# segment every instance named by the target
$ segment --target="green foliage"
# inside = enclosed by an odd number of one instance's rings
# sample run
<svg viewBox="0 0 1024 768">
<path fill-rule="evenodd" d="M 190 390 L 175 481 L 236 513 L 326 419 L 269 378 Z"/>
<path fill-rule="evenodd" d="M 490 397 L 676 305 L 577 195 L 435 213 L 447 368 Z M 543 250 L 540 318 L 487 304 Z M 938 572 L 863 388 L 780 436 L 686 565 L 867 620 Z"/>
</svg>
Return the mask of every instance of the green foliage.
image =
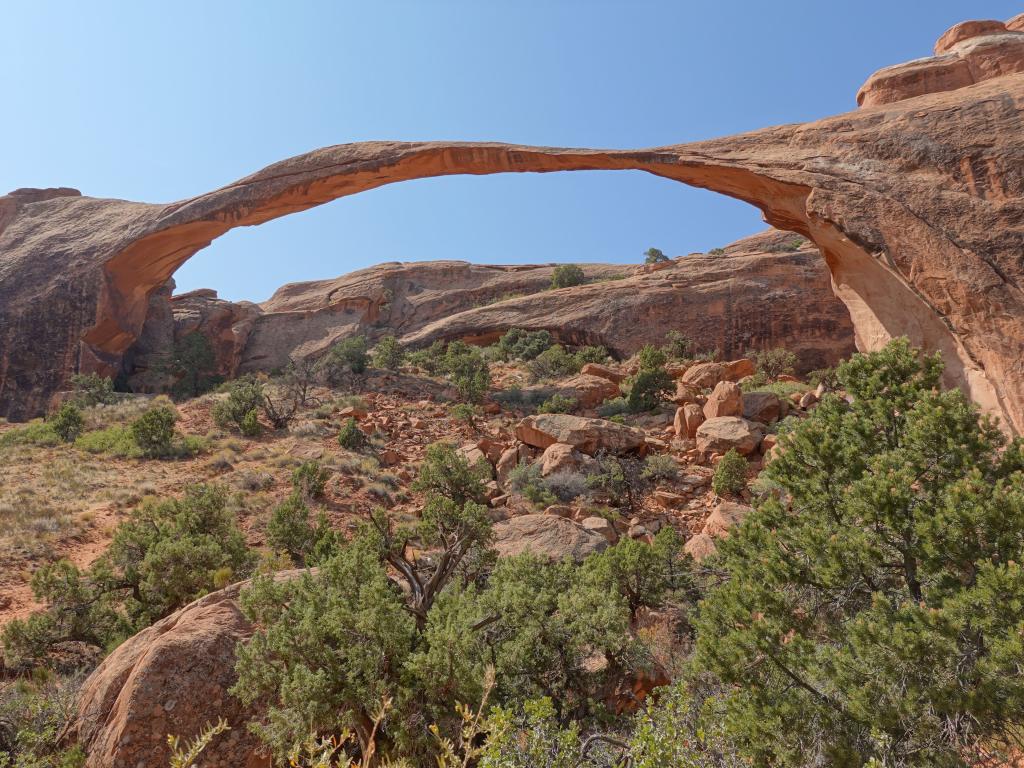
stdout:
<svg viewBox="0 0 1024 768">
<path fill-rule="evenodd" d="M 81 768 L 85 761 L 85 754 L 81 747 L 64 745 L 61 738 L 68 723 L 75 713 L 76 695 L 82 679 L 82 675 L 59 676 L 41 669 L 36 675 L 0 683 L 0 765 L 4 768 Z"/>
<path fill-rule="evenodd" d="M 465 403 L 457 403 L 449 407 L 449 414 L 452 419 L 473 425 L 480 414 L 480 407 Z"/>
<path fill-rule="evenodd" d="M 87 432 L 78 437 L 75 443 L 75 447 L 90 453 L 105 454 L 127 458 L 136 458 L 142 456 L 142 452 L 135 440 L 130 425 L 123 426 L 119 425 Z"/>
<path fill-rule="evenodd" d="M 582 577 L 598 585 L 612 585 L 626 602 L 632 617 L 643 607 L 653 608 L 663 604 L 670 592 L 692 588 L 691 561 L 681 550 L 681 539 L 671 527 L 665 527 L 655 537 L 652 545 L 625 537 L 613 547 L 587 558 L 584 564 Z"/>
<path fill-rule="evenodd" d="M 172 406 L 158 406 L 148 410 L 132 422 L 130 429 L 132 437 L 143 456 L 154 458 L 168 456 L 172 451 L 174 435 L 174 426 L 177 419 L 177 414 Z"/>
<path fill-rule="evenodd" d="M 372 352 L 372 358 L 374 366 L 380 368 L 390 370 L 398 370 L 405 359 L 406 353 L 404 348 L 393 335 L 385 335 L 374 348 Z"/>
<path fill-rule="evenodd" d="M 475 466 L 471 466 L 466 458 L 449 443 L 437 442 L 428 446 L 416 480 L 412 486 L 414 490 L 449 499 L 460 505 L 470 502 L 481 503 L 486 502 L 486 489 L 484 484 L 490 477 L 490 467 L 484 460 Z"/>
<path fill-rule="evenodd" d="M 84 428 L 84 419 L 80 409 L 72 403 L 68 402 L 61 405 L 59 409 L 49 417 L 48 421 L 55 434 L 65 442 L 74 442 Z"/>
<path fill-rule="evenodd" d="M 558 499 L 553 492 L 545 486 L 539 465 L 531 463 L 521 463 L 511 470 L 508 477 L 508 486 L 514 492 L 522 495 L 535 506 L 541 508 L 557 503 Z"/>
<path fill-rule="evenodd" d="M 792 375 L 799 361 L 795 353 L 783 348 L 776 348 L 757 352 L 753 356 L 757 372 L 762 374 L 770 380 L 775 380 L 782 374 Z"/>
<path fill-rule="evenodd" d="M 1024 593 L 1024 478 L 1024 447 L 1018 441 L 1003 450 L 1004 437 L 959 390 L 939 390 L 940 360 L 915 353 L 902 338 L 876 353 L 856 356 L 839 367 L 838 379 L 853 401 L 827 394 L 813 413 L 781 435 L 783 450 L 764 472 L 783 489 L 787 504 L 771 496 L 719 545 L 715 563 L 728 577 L 706 597 L 698 622 L 698 664 L 716 675 L 726 687 L 724 703 L 731 732 L 754 763 L 796 767 L 815 762 L 832 765 L 966 766 L 981 744 L 998 750 L 1012 725 L 1024 719 L 1024 683 L 1017 670 L 1023 654 L 1024 603 L 1007 597 Z"/>
<path fill-rule="evenodd" d="M 708 255 L 716 256 L 720 256 L 725 255 L 725 249 L 720 247 L 716 247 L 709 250 Z"/>
<path fill-rule="evenodd" d="M 679 469 L 679 465 L 673 456 L 669 454 L 651 454 L 645 458 L 643 469 L 641 475 L 644 479 L 656 482 L 661 481 L 671 481 L 678 477 Z"/>
<path fill-rule="evenodd" d="M 579 266 L 575 264 L 563 264 L 555 267 L 552 274 L 551 289 L 557 289 L 571 287 L 580 285 L 584 283 L 586 278 L 583 269 Z"/>
<path fill-rule="evenodd" d="M 321 360 L 318 366 L 321 374 L 328 383 L 333 386 L 345 384 L 347 375 L 360 375 L 365 372 L 371 361 L 365 336 L 360 335 L 345 339 L 332 346 L 328 352 Z"/>
<path fill-rule="evenodd" d="M 837 389 L 839 384 L 835 368 L 825 368 L 823 369 L 817 369 L 810 371 L 807 375 L 807 380 L 812 386 L 817 387 L 822 384 L 826 391 L 833 391 Z"/>
<path fill-rule="evenodd" d="M 590 345 L 586 345 L 577 348 L 573 354 L 573 356 L 578 365 L 577 371 L 588 363 L 603 363 L 607 361 L 609 357 L 608 350 L 602 346 Z"/>
<path fill-rule="evenodd" d="M 304 462 L 293 471 L 291 480 L 294 492 L 307 499 L 317 499 L 323 496 L 327 481 L 330 477 L 330 471 L 322 467 L 317 460 L 309 460 Z"/>
<path fill-rule="evenodd" d="M 568 352 L 562 345 L 554 345 L 526 364 L 527 370 L 535 381 L 541 381 L 555 379 L 577 374 L 584 365 L 589 362 L 603 362 L 607 357 L 607 351 L 601 347 L 583 347 L 572 353 Z"/>
<path fill-rule="evenodd" d="M 642 347 L 637 354 L 637 359 L 640 371 L 652 371 L 660 369 L 664 367 L 668 361 L 668 357 L 666 351 L 651 344 L 647 344 Z"/>
<path fill-rule="evenodd" d="M 605 400 L 597 409 L 599 416 L 610 420 L 618 418 L 629 412 L 629 406 L 626 398 L 621 396 Z"/>
<path fill-rule="evenodd" d="M 44 565 L 32 577 L 33 594 L 48 607 L 24 620 L 11 621 L 2 632 L 5 659 L 9 666 L 26 666 L 38 661 L 53 643 L 68 640 L 83 641 L 103 646 L 110 646 L 220 585 L 225 577 L 244 578 L 251 570 L 254 560 L 232 515 L 226 508 L 227 494 L 221 487 L 188 486 L 182 498 L 163 501 L 147 500 L 116 527 L 110 548 L 85 572 L 66 560 Z"/>
<path fill-rule="evenodd" d="M 338 443 L 343 448 L 354 451 L 358 451 L 364 448 L 368 445 L 368 437 L 359 427 L 355 418 L 349 417 L 343 423 L 338 436 Z"/>
<path fill-rule="evenodd" d="M 689 360 L 693 351 L 693 343 L 691 339 L 680 332 L 675 330 L 669 330 L 665 336 L 665 341 L 662 350 L 669 359 L 676 360 Z"/>
<path fill-rule="evenodd" d="M 97 373 L 77 374 L 72 376 L 70 380 L 74 392 L 72 402 L 79 407 L 84 409 L 98 405 L 108 405 L 117 402 L 117 396 L 114 392 L 113 381 L 107 377 L 102 377 Z"/>
<path fill-rule="evenodd" d="M 254 436 L 259 434 L 258 412 L 264 402 L 264 388 L 262 383 L 252 375 L 246 375 L 232 381 L 224 386 L 228 398 L 213 405 L 212 413 L 215 423 L 222 428 L 236 428 L 246 436 Z"/>
<path fill-rule="evenodd" d="M 747 461 L 736 449 L 732 448 L 720 458 L 713 475 L 711 485 L 715 495 L 722 496 L 739 493 L 747 486 Z"/>
<path fill-rule="evenodd" d="M 209 337 L 197 331 L 193 331 L 175 340 L 168 366 L 170 370 L 177 378 L 172 390 L 176 397 L 185 398 L 196 397 L 209 390 L 219 382 L 220 377 L 214 375 L 217 362 Z"/>
<path fill-rule="evenodd" d="M 551 347 L 553 342 L 550 333 L 545 330 L 532 331 L 516 328 L 512 328 L 503 335 L 496 344 L 502 360 L 520 360 L 527 361 L 532 360 Z"/>
<path fill-rule="evenodd" d="M 51 423 L 40 421 L 36 421 L 23 426 L 0 432 L 0 447 L 16 445 L 28 445 L 51 446 L 59 444 L 61 439 L 54 430 Z"/>
<path fill-rule="evenodd" d="M 645 264 L 654 264 L 668 262 L 669 258 L 659 249 L 651 247 L 644 252 L 645 260 Z"/>
<path fill-rule="evenodd" d="M 171 753 L 169 764 L 170 768 L 194 768 L 198 763 L 198 759 L 202 753 L 218 735 L 230 730 L 228 722 L 222 718 L 215 724 L 208 723 L 203 727 L 202 731 L 184 745 L 178 735 L 168 735 L 167 740 Z"/>
<path fill-rule="evenodd" d="M 556 717 L 556 711 L 550 696 L 524 702 L 521 708 L 497 707 L 488 717 L 487 726 L 493 735 L 488 739 L 480 764 L 480 768 L 535 768 L 540 765 L 546 768 L 576 768 L 581 765 L 581 743 L 579 727 L 575 724 L 563 728 Z"/>
<path fill-rule="evenodd" d="M 454 341 L 448 345 L 444 359 L 443 367 L 462 399 L 471 403 L 479 403 L 483 401 L 491 385 L 489 367 L 479 348 L 470 346 L 460 341 Z"/>
<path fill-rule="evenodd" d="M 538 413 L 573 413 L 579 405 L 576 399 L 556 393 L 539 405 L 537 409 Z"/>
<path fill-rule="evenodd" d="M 312 566 L 324 562 L 338 552 L 340 540 L 323 513 L 319 515 L 315 523 L 311 521 L 310 511 L 301 493 L 297 490 L 274 509 L 267 527 L 267 543 L 276 552 L 286 553 L 296 565 Z"/>
<path fill-rule="evenodd" d="M 406 358 L 407 362 L 412 365 L 424 369 L 428 374 L 435 375 L 442 372 L 443 363 L 447 346 L 443 341 L 437 340 L 428 347 L 412 351 L 407 353 Z"/>
<path fill-rule="evenodd" d="M 634 413 L 653 410 L 659 406 L 662 400 L 674 392 L 675 384 L 669 373 L 663 368 L 643 368 L 632 378 L 626 402 L 627 409 Z"/>
</svg>

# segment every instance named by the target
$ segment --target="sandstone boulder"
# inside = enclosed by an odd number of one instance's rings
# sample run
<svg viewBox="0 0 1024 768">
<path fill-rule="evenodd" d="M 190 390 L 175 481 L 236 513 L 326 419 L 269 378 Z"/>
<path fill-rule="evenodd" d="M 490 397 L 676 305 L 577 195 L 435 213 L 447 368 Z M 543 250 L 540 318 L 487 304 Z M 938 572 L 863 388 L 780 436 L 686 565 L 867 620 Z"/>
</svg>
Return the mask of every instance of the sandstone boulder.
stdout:
<svg viewBox="0 0 1024 768">
<path fill-rule="evenodd" d="M 724 368 L 723 364 L 716 362 L 704 362 L 695 364 L 686 370 L 680 379 L 680 383 L 698 389 L 706 389 L 714 387 L 723 379 Z"/>
<path fill-rule="evenodd" d="M 545 449 L 540 459 L 542 476 L 547 476 L 559 472 L 581 472 L 585 473 L 596 468 L 596 460 L 580 452 L 570 445 L 562 443 L 554 443 Z"/>
<path fill-rule="evenodd" d="M 731 381 L 722 381 L 715 385 L 704 406 L 703 412 L 706 419 L 727 416 L 741 416 L 743 405 L 743 394 L 738 384 Z"/>
<path fill-rule="evenodd" d="M 756 451 L 763 437 L 762 425 L 739 417 L 717 417 L 703 422 L 696 432 L 697 449 L 706 454 L 711 453 L 725 454 L 729 449 L 735 449 L 745 456 Z"/>
<path fill-rule="evenodd" d="M 580 408 L 586 409 L 595 408 L 607 399 L 619 396 L 620 392 L 618 384 L 606 378 L 594 375 L 581 374 L 560 383 L 558 387 L 559 394 L 576 400 Z"/>
<path fill-rule="evenodd" d="M 704 420 L 704 413 L 701 407 L 694 403 L 689 403 L 677 409 L 675 414 L 673 427 L 677 437 L 682 438 L 693 439 L 696 435 L 697 430 Z"/>
<path fill-rule="evenodd" d="M 581 370 L 581 375 L 596 376 L 608 380 L 618 385 L 626 378 L 626 374 L 622 372 L 598 363 L 586 363 Z"/>
<path fill-rule="evenodd" d="M 752 392 L 742 394 L 742 416 L 746 419 L 765 424 L 777 422 L 782 414 L 782 400 L 772 392 Z"/>
<path fill-rule="evenodd" d="M 601 551 L 608 546 L 608 540 L 600 533 L 563 516 L 542 514 L 525 514 L 494 524 L 495 548 L 500 557 L 510 557 L 527 552 L 556 561 L 571 558 L 576 561 L 582 561 L 590 554 Z"/>
<path fill-rule="evenodd" d="M 583 528 L 597 533 L 603 536 L 609 543 L 613 544 L 618 540 L 618 536 L 613 525 L 605 518 L 598 516 L 591 516 L 583 519 L 580 523 Z"/>
<path fill-rule="evenodd" d="M 244 582 L 205 596 L 139 633 L 115 649 L 86 680 L 80 692 L 70 734 L 88 752 L 87 768 L 132 768 L 169 765 L 168 733 L 190 738 L 199 733 L 206 723 L 220 716 L 228 720 L 231 730 L 215 739 L 203 754 L 203 766 L 269 767 L 269 761 L 258 754 L 259 742 L 247 729 L 246 722 L 255 714 L 227 692 L 235 682 L 234 665 L 236 644 L 251 637 L 252 628 L 239 609 L 238 598 Z M 287 572 L 281 578 L 293 577 L 297 572 Z"/>
<path fill-rule="evenodd" d="M 586 454 L 592 455 L 603 450 L 618 454 L 640 449 L 646 444 L 644 431 L 608 421 L 565 414 L 537 414 L 523 419 L 515 428 L 516 437 L 525 444 L 544 449 L 555 443 L 567 444 Z"/>
<path fill-rule="evenodd" d="M 714 538 L 708 534 L 700 533 L 687 540 L 683 548 L 685 553 L 689 554 L 695 562 L 700 562 L 712 554 L 716 551 Z"/>
<path fill-rule="evenodd" d="M 740 524 L 753 509 L 748 506 L 728 501 L 721 501 L 706 520 L 701 533 L 715 537 L 727 536 L 730 529 Z"/>
</svg>

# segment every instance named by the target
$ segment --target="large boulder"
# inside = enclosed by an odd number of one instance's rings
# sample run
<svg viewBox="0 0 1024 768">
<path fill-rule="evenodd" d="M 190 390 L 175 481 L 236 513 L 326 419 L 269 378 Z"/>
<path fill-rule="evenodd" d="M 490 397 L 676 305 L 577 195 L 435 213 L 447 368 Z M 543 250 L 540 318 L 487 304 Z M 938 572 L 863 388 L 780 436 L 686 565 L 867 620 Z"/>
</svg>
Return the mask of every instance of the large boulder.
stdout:
<svg viewBox="0 0 1024 768">
<path fill-rule="evenodd" d="M 618 454 L 640 449 L 646 444 L 644 431 L 608 421 L 565 414 L 538 414 L 523 419 L 515 428 L 516 437 L 528 445 L 544 449 L 556 443 L 564 443 L 592 456 L 600 450 Z"/>
<path fill-rule="evenodd" d="M 573 446 L 562 443 L 554 443 L 545 449 L 540 459 L 541 471 L 542 476 L 547 476 L 559 472 L 581 472 L 586 473 L 597 468 L 597 460 L 576 450 Z"/>
<path fill-rule="evenodd" d="M 588 409 L 596 407 L 608 399 L 619 396 L 620 392 L 618 384 L 607 378 L 595 375 L 581 374 L 561 382 L 558 386 L 558 393 L 576 400 L 580 408 Z"/>
<path fill-rule="evenodd" d="M 595 376 L 606 379 L 618 385 L 626 378 L 626 374 L 622 371 L 616 370 L 600 363 L 586 363 L 581 370 L 581 374 L 591 376 Z"/>
<path fill-rule="evenodd" d="M 494 525 L 495 547 L 500 557 L 509 557 L 528 552 L 555 561 L 571 558 L 576 561 L 581 561 L 591 554 L 605 549 L 609 543 L 604 533 L 582 525 L 564 517 L 552 514 L 527 514 L 499 522 Z"/>
<path fill-rule="evenodd" d="M 135 635 L 113 651 L 87 679 L 80 692 L 69 733 L 88 753 L 87 768 L 130 768 L 167 766 L 170 753 L 166 742 L 169 734 L 190 738 L 200 733 L 206 723 L 225 717 L 232 729 L 216 738 L 203 754 L 203 767 L 264 768 L 270 761 L 258 754 L 259 742 L 247 729 L 246 723 L 256 713 L 227 692 L 236 680 L 234 669 L 236 645 L 250 638 L 254 630 L 240 610 L 238 598 L 246 581 L 203 597 Z M 283 572 L 279 578 L 293 578 L 299 571 Z"/>
<path fill-rule="evenodd" d="M 742 394 L 742 416 L 749 420 L 767 424 L 777 422 L 782 414 L 782 400 L 772 392 L 752 392 Z"/>
<path fill-rule="evenodd" d="M 697 430 L 705 419 L 702 407 L 694 403 L 688 403 L 676 409 L 673 426 L 676 436 L 680 438 L 684 438 L 693 439 L 696 435 Z"/>
<path fill-rule="evenodd" d="M 701 533 L 715 537 L 722 537 L 727 536 L 730 530 L 741 523 L 753 510 L 750 506 L 728 501 L 721 501 L 705 521 Z"/>
<path fill-rule="evenodd" d="M 704 415 L 707 419 L 724 416 L 739 416 L 742 412 L 743 394 L 738 384 L 730 381 L 720 381 L 708 397 L 703 409 Z"/>
<path fill-rule="evenodd" d="M 730 416 L 713 418 L 704 421 L 696 431 L 697 448 L 704 453 L 716 453 L 723 454 L 732 449 L 736 449 L 740 454 L 747 455 L 757 450 L 764 435 L 762 425 L 739 417 Z"/>
</svg>

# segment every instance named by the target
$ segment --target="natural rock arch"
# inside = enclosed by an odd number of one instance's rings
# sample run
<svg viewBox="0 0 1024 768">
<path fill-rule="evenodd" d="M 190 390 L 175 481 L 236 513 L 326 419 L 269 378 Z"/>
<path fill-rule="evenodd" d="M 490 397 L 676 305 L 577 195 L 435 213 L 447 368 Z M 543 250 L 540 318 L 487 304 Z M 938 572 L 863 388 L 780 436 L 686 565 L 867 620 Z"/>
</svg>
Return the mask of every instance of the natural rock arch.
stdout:
<svg viewBox="0 0 1024 768">
<path fill-rule="evenodd" d="M 836 293 L 849 307 L 861 349 L 873 349 L 897 334 L 944 354 L 949 382 L 959 384 L 989 412 L 999 416 L 1011 431 L 1024 432 L 1024 297 L 1021 292 L 1024 242 L 1024 73 L 1024 54 L 1017 70 L 1006 64 L 1024 44 L 1020 31 L 998 33 L 999 72 L 959 88 L 931 94 L 915 79 L 901 101 L 889 79 L 885 96 L 876 105 L 810 124 L 780 126 L 729 138 L 640 150 L 567 149 L 484 143 L 358 143 L 325 148 L 280 162 L 213 192 L 165 206 L 86 198 L 70 190 L 21 190 L 0 199 L 0 411 L 16 419 L 39 411 L 72 371 L 114 371 L 143 326 L 149 298 L 185 260 L 233 227 L 254 225 L 385 184 L 440 175 L 577 170 L 639 170 L 741 199 L 760 208 L 769 224 L 805 235 L 818 246 L 830 269 Z"/>
</svg>

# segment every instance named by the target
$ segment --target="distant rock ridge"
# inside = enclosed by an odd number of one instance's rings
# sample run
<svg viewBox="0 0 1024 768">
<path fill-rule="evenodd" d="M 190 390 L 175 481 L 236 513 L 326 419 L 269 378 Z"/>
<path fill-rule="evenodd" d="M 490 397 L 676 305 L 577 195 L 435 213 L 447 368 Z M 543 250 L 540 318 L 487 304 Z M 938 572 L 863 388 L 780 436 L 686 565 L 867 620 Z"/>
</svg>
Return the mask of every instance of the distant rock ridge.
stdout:
<svg viewBox="0 0 1024 768">
<path fill-rule="evenodd" d="M 491 266 L 448 261 L 381 264 L 330 280 L 287 284 L 261 305 L 219 299 L 215 291 L 204 289 L 173 296 L 166 289 L 155 294 L 140 338 L 126 354 L 129 382 L 136 391 L 158 391 L 168 384 L 165 375 L 152 373 L 176 340 L 195 330 L 210 338 L 221 376 L 279 368 L 294 358 L 320 354 L 339 339 L 360 334 L 374 340 L 391 333 L 409 346 L 425 346 L 436 340 L 491 343 L 512 327 L 548 331 L 562 343 L 604 345 L 614 354 L 627 357 L 646 343 L 662 344 L 667 330 L 675 329 L 693 338 L 698 351 L 718 350 L 728 357 L 737 357 L 750 350 L 783 346 L 797 353 L 803 371 L 829 366 L 853 352 L 853 328 L 846 308 L 832 293 L 828 270 L 813 244 L 791 233 L 770 231 L 735 242 L 718 255 L 690 255 L 656 266 L 583 264 L 589 283 L 568 289 L 549 290 L 554 265 Z"/>
<path fill-rule="evenodd" d="M 849 309 L 859 349 L 876 349 L 895 336 L 906 335 L 913 344 L 941 352 L 946 364 L 945 383 L 960 386 L 1010 432 L 1024 433 L 1024 176 L 1024 61 L 1021 57 L 1022 18 L 1016 17 L 999 28 L 986 22 L 966 24 L 943 35 L 935 57 L 879 71 L 861 88 L 860 109 L 816 122 L 780 126 L 709 141 L 635 150 L 576 149 L 459 142 L 369 142 L 328 147 L 279 162 L 245 178 L 189 200 L 159 205 L 68 195 L 30 201 L 23 194 L 0 197 L 0 414 L 16 420 L 40 413 L 74 372 L 122 373 L 126 355 L 143 333 L 152 298 L 187 259 L 233 227 L 253 225 L 386 184 L 440 175 L 577 170 L 639 170 L 741 199 L 761 209 L 769 225 L 810 238 L 825 259 L 836 294 Z M 289 328 L 280 327 L 277 340 L 310 338 L 313 315 L 296 316 Z"/>
</svg>

